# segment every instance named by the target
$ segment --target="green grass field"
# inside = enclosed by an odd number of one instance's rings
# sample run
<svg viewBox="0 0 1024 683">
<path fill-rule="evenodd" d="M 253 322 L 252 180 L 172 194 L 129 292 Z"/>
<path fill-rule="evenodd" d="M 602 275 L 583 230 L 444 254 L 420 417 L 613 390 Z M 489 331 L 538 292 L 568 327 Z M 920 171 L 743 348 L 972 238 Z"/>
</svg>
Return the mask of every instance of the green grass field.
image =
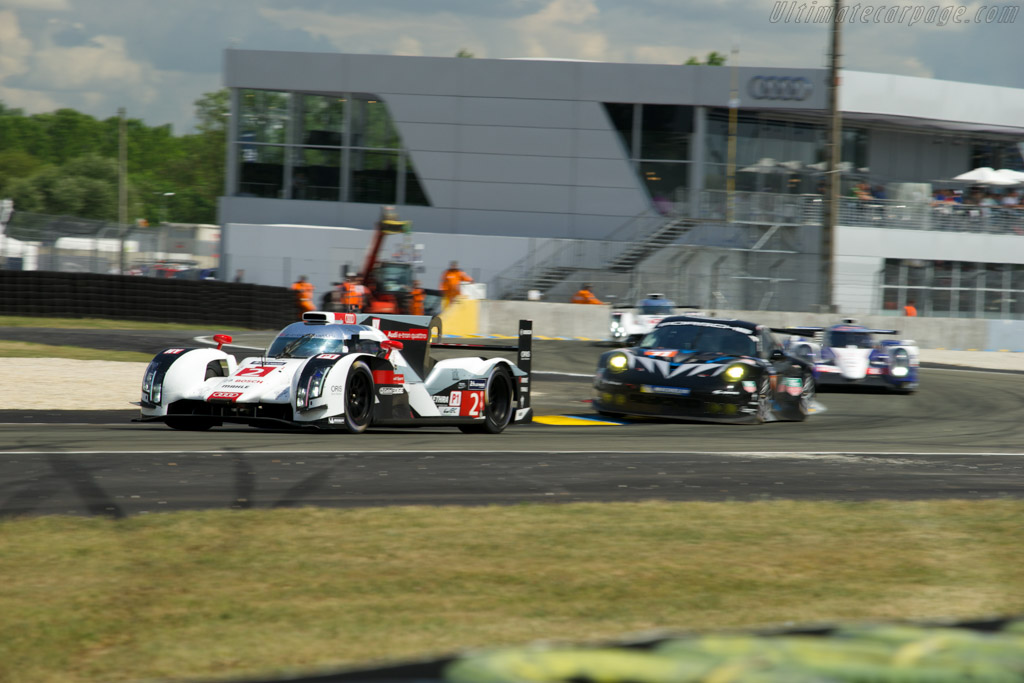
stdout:
<svg viewBox="0 0 1024 683">
<path fill-rule="evenodd" d="M 195 512 L 143 516 L 121 521 L 55 517 L 0 522 L 0 615 L 0 680 L 16 682 L 231 678 L 444 654 L 480 646 L 519 644 L 541 639 L 591 642 L 653 629 L 698 630 L 843 620 L 960 617 L 1024 612 L 1024 547 L 1019 543 L 1024 501 L 993 500 L 850 503 L 817 502 L 581 504 L 462 508 L 407 507 L 360 509 Z"/>
</svg>

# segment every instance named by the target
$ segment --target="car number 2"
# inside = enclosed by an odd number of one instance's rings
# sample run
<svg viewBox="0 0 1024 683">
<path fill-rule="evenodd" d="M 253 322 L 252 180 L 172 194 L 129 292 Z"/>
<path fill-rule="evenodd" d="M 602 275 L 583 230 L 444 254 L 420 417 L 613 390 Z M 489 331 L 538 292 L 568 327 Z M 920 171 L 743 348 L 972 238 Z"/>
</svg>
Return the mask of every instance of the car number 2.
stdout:
<svg viewBox="0 0 1024 683">
<path fill-rule="evenodd" d="M 459 408 L 459 416 L 476 417 L 480 417 L 484 401 L 483 399 L 484 391 L 480 390 L 469 390 L 465 391 L 455 391 L 451 392 L 448 406 Z"/>
</svg>

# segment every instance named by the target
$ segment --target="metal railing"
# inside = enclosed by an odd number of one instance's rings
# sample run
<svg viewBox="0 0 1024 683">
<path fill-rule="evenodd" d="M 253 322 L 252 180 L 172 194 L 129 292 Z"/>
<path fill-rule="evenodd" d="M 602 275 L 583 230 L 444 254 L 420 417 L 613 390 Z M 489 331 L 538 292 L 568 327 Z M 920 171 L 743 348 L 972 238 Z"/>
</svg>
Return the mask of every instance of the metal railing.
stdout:
<svg viewBox="0 0 1024 683">
<path fill-rule="evenodd" d="M 930 200 L 911 201 L 841 197 L 837 223 L 848 226 L 1011 234 L 1024 235 L 1024 208 L 1012 208 L 953 203 L 935 203 Z M 747 192 L 734 192 L 732 222 L 783 225 L 819 225 L 823 219 L 823 196 L 815 194 L 794 195 Z M 708 190 L 701 193 L 699 217 L 703 220 L 727 220 L 729 195 L 726 191 Z"/>
<path fill-rule="evenodd" d="M 651 211 L 646 211 L 632 217 L 621 226 L 601 240 L 551 240 L 532 250 L 529 254 L 499 273 L 493 280 L 500 298 L 515 298 L 524 297 L 529 289 L 538 288 L 544 289 L 546 284 L 553 279 L 562 279 L 566 273 L 580 269 L 600 269 L 622 253 L 624 244 L 631 245 L 639 244 L 659 231 L 664 225 L 682 219 L 675 215 L 664 215 Z"/>
<path fill-rule="evenodd" d="M 174 224 L 152 226 L 122 225 L 115 222 L 20 212 L 15 212 L 0 233 L 0 269 L 112 274 L 129 274 L 169 277 L 175 272 L 191 269 L 210 268 L 217 266 L 216 245 L 197 239 L 197 226 Z"/>
</svg>

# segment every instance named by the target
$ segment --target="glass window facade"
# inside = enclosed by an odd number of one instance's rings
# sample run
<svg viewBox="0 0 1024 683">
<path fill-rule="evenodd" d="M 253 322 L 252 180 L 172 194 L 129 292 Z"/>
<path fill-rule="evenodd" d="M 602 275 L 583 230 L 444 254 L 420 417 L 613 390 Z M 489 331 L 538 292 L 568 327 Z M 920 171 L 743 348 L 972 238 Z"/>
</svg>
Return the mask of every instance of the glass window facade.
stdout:
<svg viewBox="0 0 1024 683">
<path fill-rule="evenodd" d="M 684 213 L 689 197 L 689 181 L 692 139 L 694 124 L 694 110 L 693 106 L 605 103 L 605 109 L 613 127 L 618 133 L 622 144 L 647 190 L 652 207 L 662 214 Z"/>
<path fill-rule="evenodd" d="M 883 312 L 899 313 L 907 302 L 913 302 L 921 316 L 1007 319 L 1024 319 L 1024 265 L 951 261 L 930 261 L 899 259 L 886 259 L 881 278 Z"/>
<path fill-rule="evenodd" d="M 320 201 L 341 201 L 383 204 L 430 205 L 429 199 L 416 174 L 408 152 L 402 149 L 400 137 L 384 101 L 371 93 L 347 93 L 329 95 L 251 90 L 239 90 L 237 154 L 237 195 Z"/>
</svg>

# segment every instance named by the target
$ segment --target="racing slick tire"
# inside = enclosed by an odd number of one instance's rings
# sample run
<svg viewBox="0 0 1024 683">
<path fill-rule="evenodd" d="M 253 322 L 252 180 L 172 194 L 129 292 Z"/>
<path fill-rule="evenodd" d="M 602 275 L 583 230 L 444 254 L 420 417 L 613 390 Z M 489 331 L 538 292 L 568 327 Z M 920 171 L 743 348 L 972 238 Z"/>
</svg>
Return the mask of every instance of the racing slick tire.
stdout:
<svg viewBox="0 0 1024 683">
<path fill-rule="evenodd" d="M 798 406 L 799 410 L 795 421 L 802 421 L 811 414 L 816 395 L 816 386 L 814 378 L 811 374 L 803 378 L 802 387 Z"/>
<path fill-rule="evenodd" d="M 365 432 L 372 422 L 374 403 L 374 390 L 372 373 L 365 363 L 357 361 L 350 368 L 345 385 L 344 404 L 344 429 L 350 433 L 357 434 Z"/>
<path fill-rule="evenodd" d="M 511 423 L 515 408 L 515 396 L 511 377 L 507 370 L 499 367 L 494 369 L 488 378 L 485 395 L 484 412 L 484 418 L 482 422 L 469 425 L 460 425 L 459 429 L 464 433 L 478 433 L 499 434 Z"/>
<path fill-rule="evenodd" d="M 757 412 L 755 418 L 755 424 L 761 424 L 771 421 L 772 417 L 772 396 L 771 381 L 769 377 L 765 376 L 760 380 L 758 388 L 758 397 Z"/>
</svg>

